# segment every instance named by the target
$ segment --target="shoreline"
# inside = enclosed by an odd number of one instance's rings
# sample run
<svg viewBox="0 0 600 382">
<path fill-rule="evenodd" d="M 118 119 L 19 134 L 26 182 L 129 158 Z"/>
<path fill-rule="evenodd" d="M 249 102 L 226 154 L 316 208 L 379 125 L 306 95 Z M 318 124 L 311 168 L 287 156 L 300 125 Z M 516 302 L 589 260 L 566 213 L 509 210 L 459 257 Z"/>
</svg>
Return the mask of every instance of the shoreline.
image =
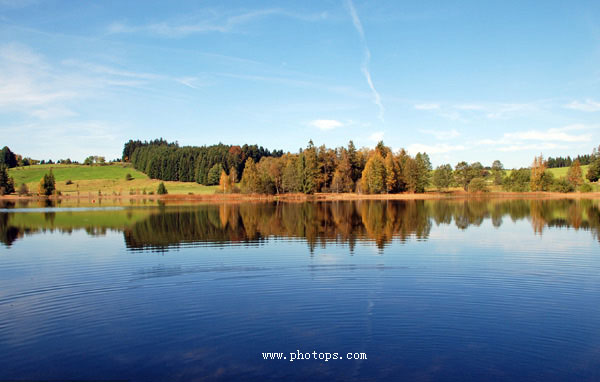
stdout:
<svg viewBox="0 0 600 382">
<path fill-rule="evenodd" d="M 28 196 L 8 195 L 0 196 L 0 201 L 29 201 L 52 200 L 81 200 L 93 203 L 105 200 L 142 200 L 175 201 L 205 202 L 210 201 L 216 202 L 271 201 L 342 201 L 365 200 L 430 200 L 453 199 L 585 199 L 600 199 L 600 192 L 580 193 L 536 192 L 498 192 L 472 193 L 457 191 L 449 192 L 428 192 L 420 194 L 409 193 L 387 194 L 328 193 L 304 194 L 281 194 L 277 195 L 255 194 L 209 194 L 189 195 L 185 194 L 149 195 L 112 195 L 89 197 L 66 195 L 45 197 L 34 195 Z"/>
</svg>

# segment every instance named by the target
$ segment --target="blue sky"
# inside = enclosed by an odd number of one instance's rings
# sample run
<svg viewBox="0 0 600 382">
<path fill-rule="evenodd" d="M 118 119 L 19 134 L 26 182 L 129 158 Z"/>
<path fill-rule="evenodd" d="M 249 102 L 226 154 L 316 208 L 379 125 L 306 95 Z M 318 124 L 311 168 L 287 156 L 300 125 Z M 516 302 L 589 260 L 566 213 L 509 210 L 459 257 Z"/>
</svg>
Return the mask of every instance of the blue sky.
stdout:
<svg viewBox="0 0 600 382">
<path fill-rule="evenodd" d="M 395 150 L 405 147 L 409 152 L 426 151 L 434 164 L 480 161 L 485 165 L 498 158 L 508 167 L 530 166 L 534 155 L 554 156 L 587 153 L 600 144 L 600 1 L 455 1 L 301 1 L 297 2 L 245 1 L 34 1 L 0 0 L 0 145 L 8 145 L 14 152 L 41 159 L 82 159 L 89 155 L 119 157 L 125 140 L 163 138 L 187 145 L 255 143 L 269 148 L 295 152 L 312 138 L 316 145 L 340 146 L 352 139 L 358 147 L 372 146 L 381 139 Z"/>
</svg>

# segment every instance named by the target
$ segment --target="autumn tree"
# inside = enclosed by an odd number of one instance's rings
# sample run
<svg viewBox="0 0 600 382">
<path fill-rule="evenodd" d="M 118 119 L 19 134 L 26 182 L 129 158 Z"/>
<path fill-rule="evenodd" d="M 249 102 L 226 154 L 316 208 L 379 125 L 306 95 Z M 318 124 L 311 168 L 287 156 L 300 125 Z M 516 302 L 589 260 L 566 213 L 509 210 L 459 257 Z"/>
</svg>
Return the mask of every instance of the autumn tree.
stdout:
<svg viewBox="0 0 600 382">
<path fill-rule="evenodd" d="M 330 189 L 332 193 L 333 192 L 339 193 L 342 192 L 352 192 L 354 184 L 351 177 L 352 171 L 352 167 L 348 152 L 345 148 L 339 148 L 339 155 L 338 164 L 333 176 Z"/>
<path fill-rule="evenodd" d="M 375 151 L 372 156 L 368 160 L 362 173 L 361 182 L 361 187 L 364 193 L 375 194 L 386 192 L 386 172 L 385 163 L 379 151 Z"/>
<path fill-rule="evenodd" d="M 538 157 L 536 156 L 533 163 L 531 167 L 530 190 L 534 192 L 537 191 L 545 191 L 544 182 L 544 177 L 546 170 L 546 164 L 543 158 L 543 154 Z"/>
<path fill-rule="evenodd" d="M 573 161 L 567 173 L 567 178 L 568 182 L 572 184 L 574 188 L 578 188 L 579 186 L 583 184 L 584 181 L 582 171 L 579 160 L 577 159 Z"/>
<path fill-rule="evenodd" d="M 222 171 L 219 182 L 219 189 L 221 193 L 229 193 L 232 191 L 233 185 L 231 177 L 224 171 Z"/>
<path fill-rule="evenodd" d="M 386 193 L 393 193 L 398 191 L 399 187 L 400 176 L 401 170 L 396 158 L 394 156 L 390 150 L 385 158 L 384 162 L 385 168 L 385 173 Z"/>
<path fill-rule="evenodd" d="M 248 158 L 245 163 L 245 165 L 242 177 L 240 186 L 242 192 L 247 193 L 256 193 L 260 192 L 260 181 L 258 171 L 253 159 L 252 158 Z"/>
</svg>

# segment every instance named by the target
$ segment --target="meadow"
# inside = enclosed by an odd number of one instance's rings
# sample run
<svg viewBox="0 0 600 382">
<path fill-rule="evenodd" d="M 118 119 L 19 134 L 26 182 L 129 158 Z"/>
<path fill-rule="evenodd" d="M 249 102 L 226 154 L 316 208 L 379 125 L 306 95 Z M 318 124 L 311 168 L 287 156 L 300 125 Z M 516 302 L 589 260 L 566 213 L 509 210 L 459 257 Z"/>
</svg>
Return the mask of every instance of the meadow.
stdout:
<svg viewBox="0 0 600 382">
<path fill-rule="evenodd" d="M 93 165 L 89 166 L 73 164 L 69 165 L 57 164 L 36 165 L 9 169 L 9 176 L 14 178 L 16 188 L 25 183 L 31 192 L 36 192 L 41 178 L 52 169 L 56 182 L 56 187 L 63 195 L 84 196 L 91 194 L 97 196 L 99 192 L 103 195 L 126 195 L 155 193 L 161 181 L 151 179 L 143 173 L 134 169 L 129 163 L 113 163 L 105 165 Z M 164 181 L 166 187 L 170 194 L 213 194 L 218 186 L 206 186 L 191 182 L 176 182 Z M 131 180 L 126 180 L 127 174 L 131 174 Z"/>
</svg>

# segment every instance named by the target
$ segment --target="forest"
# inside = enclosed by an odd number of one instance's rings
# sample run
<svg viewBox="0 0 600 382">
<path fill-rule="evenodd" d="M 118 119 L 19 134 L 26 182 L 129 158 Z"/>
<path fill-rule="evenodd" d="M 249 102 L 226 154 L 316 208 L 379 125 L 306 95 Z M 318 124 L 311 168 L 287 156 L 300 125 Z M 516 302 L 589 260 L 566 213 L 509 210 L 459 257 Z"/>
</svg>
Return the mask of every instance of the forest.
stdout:
<svg viewBox="0 0 600 382">
<path fill-rule="evenodd" d="M 233 146 L 223 144 L 198 147 L 181 147 L 177 144 L 158 139 L 150 142 L 130 141 L 126 143 L 123 152 L 123 161 L 130 161 L 136 168 L 154 179 L 166 180 L 193 181 L 206 185 L 219 185 L 222 193 L 237 192 L 263 194 L 299 193 L 305 194 L 354 192 L 368 194 L 403 193 L 423 193 L 429 186 L 441 191 L 456 186 L 470 192 L 487 192 L 492 185 L 514 192 L 537 191 L 570 192 L 575 191 L 588 192 L 592 190 L 591 185 L 585 181 L 584 175 L 591 182 L 596 182 L 600 176 L 600 154 L 596 148 L 591 155 L 579 156 L 573 161 L 569 156 L 570 166 L 566 177 L 557 178 L 546 169 L 565 158 L 551 158 L 553 163 L 540 156 L 535 158 L 531 167 L 506 172 L 502 163 L 497 160 L 489 167 L 485 167 L 479 162 L 469 163 L 462 161 L 455 165 L 445 164 L 433 169 L 427 153 L 418 153 L 412 156 L 402 149 L 395 153 L 381 141 L 373 149 L 365 148 L 357 149 L 351 140 L 346 147 L 329 148 L 324 145 L 317 147 L 311 142 L 297 153 L 284 153 L 280 150 L 271 151 L 255 145 Z M 590 165 L 587 174 L 583 173 L 581 159 Z"/>
<path fill-rule="evenodd" d="M 309 194 L 324 193 L 392 194 L 397 193 L 423 193 L 427 190 L 436 190 L 440 192 L 458 188 L 468 192 L 482 192 L 502 190 L 513 192 L 543 191 L 556 192 L 593 192 L 592 182 L 597 182 L 600 177 L 600 150 L 595 148 L 590 155 L 579 155 L 574 159 L 561 157 L 544 159 L 542 155 L 535 157 L 531 166 L 507 171 L 499 160 L 486 167 L 479 162 L 469 163 L 462 161 L 455 165 L 445 164 L 433 168 L 427 153 L 418 153 L 412 157 L 404 149 L 394 152 L 381 141 L 373 148 L 356 148 L 351 140 L 346 147 L 329 148 L 323 145 L 317 147 L 311 141 L 296 153 L 285 153 L 281 150 L 270 150 L 257 145 L 242 145 L 181 146 L 176 142 L 171 143 L 161 138 L 151 141 L 129 140 L 124 146 L 121 162 L 130 162 L 133 167 L 154 179 L 165 181 L 193 182 L 208 186 L 218 185 L 219 193 L 271 194 L 296 193 Z M 17 185 L 7 172 L 9 168 L 26 166 L 40 162 L 14 153 L 7 146 L 0 151 L 0 195 L 15 193 L 18 189 L 20 195 L 29 193 L 25 184 Z M 52 172 L 40 180 L 39 195 L 51 195 L 55 190 Z M 104 157 L 89 156 L 82 165 L 103 166 L 107 164 Z M 566 163 L 570 163 L 566 172 L 559 173 L 548 170 L 555 166 L 561 167 Z M 60 160 L 61 164 L 72 161 Z"/>
</svg>

